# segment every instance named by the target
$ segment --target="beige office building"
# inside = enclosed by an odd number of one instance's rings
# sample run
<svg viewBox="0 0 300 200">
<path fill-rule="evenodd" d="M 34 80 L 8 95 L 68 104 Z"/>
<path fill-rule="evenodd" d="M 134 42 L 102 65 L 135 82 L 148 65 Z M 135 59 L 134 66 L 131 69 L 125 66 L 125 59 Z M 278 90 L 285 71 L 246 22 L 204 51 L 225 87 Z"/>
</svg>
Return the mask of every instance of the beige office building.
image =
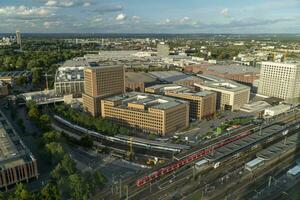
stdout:
<svg viewBox="0 0 300 200">
<path fill-rule="evenodd" d="M 150 93 L 157 94 L 163 94 L 167 96 L 173 97 L 184 100 L 188 101 L 190 105 L 190 111 L 189 109 L 190 118 L 200 120 L 204 118 L 209 118 L 215 115 L 216 109 L 216 93 L 214 92 L 208 91 L 204 91 L 198 92 L 194 90 L 190 87 L 187 87 L 174 84 L 160 84 L 162 85 L 157 85 L 146 88 L 145 91 Z"/>
<path fill-rule="evenodd" d="M 129 127 L 139 131 L 157 134 L 162 135 L 170 134 L 188 127 L 189 125 L 189 103 L 185 101 L 163 96 L 143 93 L 131 92 L 126 94 L 110 97 L 105 99 L 101 101 L 101 109 L 102 117 L 107 118 L 123 126 Z"/>
<path fill-rule="evenodd" d="M 92 66 L 85 67 L 84 72 L 84 89 L 83 100 L 83 104 L 85 111 L 89 112 L 94 116 L 99 116 L 101 113 L 100 108 L 101 110 L 101 99 L 110 96 L 124 93 L 125 87 L 124 71 L 124 67 L 120 65 L 108 66 L 101 66 L 93 64 Z"/>
<path fill-rule="evenodd" d="M 243 105 L 248 103 L 249 102 L 250 94 L 250 87 L 229 80 L 216 78 L 215 76 L 211 81 L 206 81 L 201 84 L 199 84 L 195 83 L 195 87 L 199 89 L 197 90 L 211 91 L 215 92 L 217 95 L 217 109 L 220 110 L 239 110 Z"/>
<path fill-rule="evenodd" d="M 262 62 L 258 89 L 258 93 L 265 96 L 273 97 L 277 97 L 283 99 L 291 99 L 300 97 L 300 64 L 290 63 L 265 62 Z"/>
</svg>

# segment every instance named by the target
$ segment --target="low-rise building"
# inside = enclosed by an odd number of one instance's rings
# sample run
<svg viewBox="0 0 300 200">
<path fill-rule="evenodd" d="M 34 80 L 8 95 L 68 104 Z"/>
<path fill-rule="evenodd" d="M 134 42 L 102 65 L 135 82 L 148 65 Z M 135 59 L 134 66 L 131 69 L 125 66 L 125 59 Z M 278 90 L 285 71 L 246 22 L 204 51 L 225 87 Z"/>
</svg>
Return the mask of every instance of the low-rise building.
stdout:
<svg viewBox="0 0 300 200">
<path fill-rule="evenodd" d="M 127 92 L 135 91 L 140 92 L 144 92 L 145 88 L 153 85 L 159 83 L 159 81 L 155 78 L 144 72 L 126 72 L 125 75 L 125 88 Z"/>
<path fill-rule="evenodd" d="M 139 131 L 152 133 L 162 135 L 170 134 L 188 127 L 189 125 L 189 103 L 185 101 L 159 95 L 148 94 L 144 93 L 131 92 L 124 94 L 106 98 L 103 100 L 101 100 L 101 116 L 109 119 L 123 126 L 129 127 Z"/>
<path fill-rule="evenodd" d="M 214 116 L 214 115 L 216 111 L 216 94 L 215 92 L 207 91 L 196 91 L 192 88 L 190 87 L 186 87 L 174 84 L 164 84 L 160 85 L 156 85 L 151 87 L 146 88 L 145 91 L 149 93 L 160 94 L 188 101 L 190 105 L 190 109 L 189 113 L 191 118 L 200 120 L 204 118 L 208 118 Z"/>
<path fill-rule="evenodd" d="M 38 178 L 38 171 L 37 164 L 36 160 L 18 136 L 12 127 L 4 117 L 4 116 L 0 111 L 0 172 L 0 189 L 4 189 L 7 190 L 9 186 L 10 186 L 19 182 L 24 181 L 28 182 L 31 178 Z"/>
<path fill-rule="evenodd" d="M 83 58 L 74 58 L 76 59 L 66 61 L 56 72 L 54 86 L 55 93 L 60 96 L 72 94 L 75 97 L 81 97 L 84 90 L 84 67 L 89 65 L 87 61 Z"/>
<path fill-rule="evenodd" d="M 290 105 L 280 104 L 276 106 L 275 106 L 265 109 L 264 116 L 267 117 L 272 117 L 286 112 L 291 109 L 291 106 Z"/>
<path fill-rule="evenodd" d="M 248 103 L 249 102 L 250 94 L 250 87 L 240 84 L 230 80 L 220 78 L 213 76 L 205 75 L 197 75 L 202 78 L 203 78 L 204 82 L 200 84 L 196 83 L 195 82 L 195 86 L 198 90 L 211 91 L 216 92 L 217 94 L 217 109 L 220 110 L 239 110 L 243 105 Z"/>
<path fill-rule="evenodd" d="M 264 113 L 265 109 L 270 107 L 272 106 L 268 103 L 264 101 L 256 101 L 258 102 L 254 102 L 243 105 L 240 110 L 244 112 L 250 113 L 254 113 L 255 114 L 259 117 L 262 117 Z"/>
<path fill-rule="evenodd" d="M 8 87 L 8 86 L 5 82 L 1 81 L 0 82 L 0 97 L 7 96 L 9 94 Z"/>
</svg>

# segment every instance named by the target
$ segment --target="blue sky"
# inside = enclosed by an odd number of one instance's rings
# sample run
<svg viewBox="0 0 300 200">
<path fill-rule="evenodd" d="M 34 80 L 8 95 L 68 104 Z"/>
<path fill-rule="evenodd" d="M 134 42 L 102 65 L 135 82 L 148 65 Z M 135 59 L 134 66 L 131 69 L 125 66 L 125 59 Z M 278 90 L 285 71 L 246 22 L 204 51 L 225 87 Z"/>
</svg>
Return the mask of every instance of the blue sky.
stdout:
<svg viewBox="0 0 300 200">
<path fill-rule="evenodd" d="M 300 33 L 300 0 L 0 0 L 0 32 L 14 32 L 17 28 L 24 32 L 48 32 L 52 33 L 56 32 L 60 33 L 64 32 L 83 33 Z"/>
</svg>

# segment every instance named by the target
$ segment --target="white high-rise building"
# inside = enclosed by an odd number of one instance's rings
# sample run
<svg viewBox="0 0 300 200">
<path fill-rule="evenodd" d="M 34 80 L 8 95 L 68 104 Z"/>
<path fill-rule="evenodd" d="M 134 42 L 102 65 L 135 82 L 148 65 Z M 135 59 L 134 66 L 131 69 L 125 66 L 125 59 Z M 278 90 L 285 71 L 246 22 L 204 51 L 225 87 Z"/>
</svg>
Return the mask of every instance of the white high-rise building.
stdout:
<svg viewBox="0 0 300 200">
<path fill-rule="evenodd" d="M 16 36 L 17 44 L 21 45 L 20 46 L 20 51 L 22 49 L 21 44 L 22 46 L 21 41 L 21 34 L 19 30 L 16 30 Z"/>
<path fill-rule="evenodd" d="M 300 97 L 300 63 L 289 63 L 267 62 L 262 62 L 260 74 L 260 78 L 258 90 L 258 94 L 271 97 L 277 97 L 283 99 L 291 99 Z"/>
</svg>

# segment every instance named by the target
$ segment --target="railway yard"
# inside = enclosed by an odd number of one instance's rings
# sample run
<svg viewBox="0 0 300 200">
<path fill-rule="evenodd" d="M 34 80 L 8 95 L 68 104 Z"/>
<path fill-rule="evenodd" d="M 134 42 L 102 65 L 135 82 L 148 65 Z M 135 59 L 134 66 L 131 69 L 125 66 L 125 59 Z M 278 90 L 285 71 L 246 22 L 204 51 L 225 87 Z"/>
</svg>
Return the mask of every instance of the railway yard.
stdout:
<svg viewBox="0 0 300 200">
<path fill-rule="evenodd" d="M 227 134 L 221 136 L 212 140 L 204 141 L 197 146 L 190 147 L 186 145 L 172 144 L 167 142 L 150 141 L 143 139 L 134 138 L 127 136 L 113 136 L 115 137 L 104 136 L 98 133 L 74 127 L 70 122 L 64 121 L 57 116 L 55 121 L 54 128 L 66 131 L 70 134 L 80 135 L 88 133 L 97 138 L 98 145 L 107 146 L 122 153 L 125 156 L 128 149 L 133 148 L 136 158 L 131 161 L 144 163 L 146 158 L 138 157 L 143 154 L 147 157 L 152 157 L 156 156 L 165 160 L 165 164 L 159 164 L 149 169 L 145 168 L 134 175 L 122 180 L 114 181 L 105 191 L 95 194 L 95 199 L 191 199 L 195 198 L 210 199 L 235 199 L 246 198 L 258 189 L 254 185 L 263 187 L 266 183 L 264 181 L 270 174 L 274 175 L 282 173 L 293 164 L 295 159 L 298 155 L 295 153 L 299 143 L 300 143 L 299 134 L 300 123 L 299 118 L 300 114 L 297 110 L 264 123 L 259 124 L 255 123 L 246 124 Z M 244 165 L 251 165 L 246 169 Z"/>
</svg>

